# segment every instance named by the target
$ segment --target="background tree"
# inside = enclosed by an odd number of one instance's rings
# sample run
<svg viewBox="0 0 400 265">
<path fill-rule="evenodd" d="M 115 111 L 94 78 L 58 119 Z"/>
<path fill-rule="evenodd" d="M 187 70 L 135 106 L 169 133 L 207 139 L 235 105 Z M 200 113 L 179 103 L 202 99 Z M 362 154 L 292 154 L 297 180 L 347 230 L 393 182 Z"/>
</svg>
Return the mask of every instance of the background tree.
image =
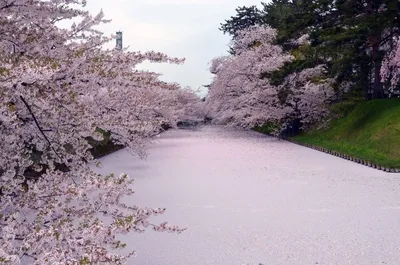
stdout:
<svg viewBox="0 0 400 265">
<path fill-rule="evenodd" d="M 368 98 L 380 98 L 384 97 L 383 85 L 380 76 L 380 71 L 383 58 L 385 53 L 388 49 L 388 45 L 398 33 L 398 20 L 397 15 L 400 10 L 399 8 L 398 1 L 362 1 L 352 0 L 350 1 L 316 1 L 317 9 L 325 10 L 326 15 L 321 17 L 321 26 L 317 27 L 312 30 L 312 42 L 319 54 L 329 61 L 331 76 L 337 76 L 338 83 L 350 81 L 354 83 L 356 88 L 364 92 L 364 96 Z"/>
<path fill-rule="evenodd" d="M 236 8 L 235 10 L 237 14 L 229 19 L 222 23 L 221 24 L 220 30 L 236 38 L 238 32 L 242 30 L 256 25 L 260 25 L 265 23 L 263 15 L 261 11 L 254 5 L 248 7 L 244 6 Z"/>
<path fill-rule="evenodd" d="M 276 37 L 276 31 L 269 27 L 254 26 L 245 30 L 239 31 L 231 44 L 235 54 L 227 57 L 217 58 L 212 62 L 210 70 L 216 75 L 210 87 L 206 102 L 207 117 L 212 117 L 214 123 L 236 125 L 246 127 L 251 127 L 269 120 L 279 120 L 282 114 L 278 105 L 277 91 L 268 81 L 260 78 L 261 72 L 270 72 L 282 66 L 284 62 L 290 60 L 291 56 L 284 53 L 280 47 L 272 44 Z"/>
</svg>

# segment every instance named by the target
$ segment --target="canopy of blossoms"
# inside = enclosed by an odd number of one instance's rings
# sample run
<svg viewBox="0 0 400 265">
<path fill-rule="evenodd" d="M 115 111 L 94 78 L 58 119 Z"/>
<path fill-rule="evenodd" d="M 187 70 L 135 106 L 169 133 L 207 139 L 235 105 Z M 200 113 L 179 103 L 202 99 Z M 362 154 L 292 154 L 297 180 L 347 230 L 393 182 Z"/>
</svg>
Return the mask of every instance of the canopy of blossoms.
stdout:
<svg viewBox="0 0 400 265">
<path fill-rule="evenodd" d="M 131 180 L 126 174 L 101 176 L 90 170 L 89 163 L 93 161 L 86 138 L 103 139 L 98 128 L 111 132 L 111 141 L 127 146 L 133 153 L 144 157 L 146 145 L 163 124 L 167 123 L 172 127 L 178 120 L 196 116 L 199 112 L 193 106 L 201 101 L 191 91 L 180 89 L 178 85 L 160 81 L 156 73 L 136 69 L 137 65 L 145 61 L 178 64 L 183 63 L 183 59 L 173 58 L 158 52 L 136 52 L 102 49 L 103 45 L 114 39 L 96 29 L 98 25 L 108 22 L 101 13 L 94 16 L 84 10 L 86 0 L 1 0 L 0 5 L 0 100 L 0 264 L 122 264 L 130 256 L 134 254 L 133 250 L 118 251 L 126 245 L 117 240 L 117 234 L 131 231 L 142 232 L 148 227 L 158 231 L 182 232 L 181 228 L 166 224 L 151 224 L 149 218 L 153 215 L 163 214 L 164 209 L 148 209 L 122 203 L 120 198 L 133 193 Z M 59 22 L 72 20 L 77 22 L 66 28 L 58 27 Z"/>
</svg>

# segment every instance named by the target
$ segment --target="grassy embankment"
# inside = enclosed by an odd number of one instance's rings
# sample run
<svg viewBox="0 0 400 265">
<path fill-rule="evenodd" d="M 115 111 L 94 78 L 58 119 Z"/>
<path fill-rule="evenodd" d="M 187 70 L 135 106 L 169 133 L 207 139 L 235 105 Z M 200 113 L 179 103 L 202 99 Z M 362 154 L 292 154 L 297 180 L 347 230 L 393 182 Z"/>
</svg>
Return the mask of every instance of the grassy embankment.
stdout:
<svg viewBox="0 0 400 265">
<path fill-rule="evenodd" d="M 342 112 L 342 117 L 332 121 L 331 126 L 327 129 L 313 130 L 291 138 L 290 139 L 296 142 L 322 147 L 330 150 L 335 151 L 358 158 L 366 160 L 379 165 L 390 168 L 400 168 L 400 99 L 385 99 L 362 102 L 350 108 L 346 107 L 346 103 L 339 104 L 333 107 L 336 112 Z"/>
</svg>

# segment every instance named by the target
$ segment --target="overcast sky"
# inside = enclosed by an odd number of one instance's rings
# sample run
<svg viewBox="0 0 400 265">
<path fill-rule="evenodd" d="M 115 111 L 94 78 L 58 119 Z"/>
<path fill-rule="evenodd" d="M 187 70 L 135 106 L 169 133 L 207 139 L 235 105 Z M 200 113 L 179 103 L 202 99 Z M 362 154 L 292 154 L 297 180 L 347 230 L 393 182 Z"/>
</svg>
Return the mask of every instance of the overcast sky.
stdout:
<svg viewBox="0 0 400 265">
<path fill-rule="evenodd" d="M 260 5 L 261 1 L 253 0 L 111 0 L 90 0 L 87 8 L 93 13 L 97 13 L 102 9 L 108 19 L 112 19 L 112 22 L 102 27 L 103 31 L 109 34 L 119 30 L 123 31 L 123 39 L 124 47 L 130 46 L 131 51 L 143 51 L 152 50 L 165 53 L 174 57 L 182 57 L 186 58 L 185 64 L 180 66 L 167 65 L 163 64 L 142 65 L 142 68 L 149 69 L 163 74 L 162 80 L 178 82 L 183 86 L 189 86 L 195 90 L 202 86 L 210 83 L 211 75 L 208 71 L 208 64 L 214 57 L 226 54 L 230 37 L 218 30 L 220 23 L 234 14 L 236 6 Z"/>
</svg>

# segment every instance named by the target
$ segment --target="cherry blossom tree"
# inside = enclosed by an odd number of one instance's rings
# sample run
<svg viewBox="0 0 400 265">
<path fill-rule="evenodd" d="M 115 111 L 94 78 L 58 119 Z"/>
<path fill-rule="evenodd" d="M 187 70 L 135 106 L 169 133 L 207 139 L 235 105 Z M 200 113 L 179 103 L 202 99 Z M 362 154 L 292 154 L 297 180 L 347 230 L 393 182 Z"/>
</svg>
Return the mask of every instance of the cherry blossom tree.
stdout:
<svg viewBox="0 0 400 265">
<path fill-rule="evenodd" d="M 267 26 L 255 26 L 239 32 L 237 37 L 231 42 L 236 55 L 215 58 L 211 63 L 210 70 L 215 75 L 208 94 L 206 103 L 207 115 L 211 117 L 215 123 L 239 126 L 250 128 L 267 123 L 279 124 L 276 134 L 289 126 L 293 120 L 299 119 L 305 128 L 321 120 L 329 113 L 326 102 L 333 93 L 332 84 L 333 80 L 324 78 L 324 66 L 320 65 L 313 68 L 304 69 L 298 73 L 294 73 L 287 76 L 282 84 L 278 86 L 272 85 L 266 76 L 270 73 L 279 69 L 287 62 L 291 62 L 294 58 L 282 51 L 281 47 L 274 45 L 277 31 Z M 309 36 L 305 35 L 295 42 L 301 45 L 306 44 Z"/>
<path fill-rule="evenodd" d="M 155 52 L 145 53 L 102 49 L 103 45 L 113 39 L 95 28 L 99 25 L 108 22 L 102 13 L 93 16 L 84 10 L 86 0 L 0 0 L 0 100 L 0 212 L 0 264 L 121 264 L 134 254 L 131 250 L 121 251 L 125 244 L 119 241 L 117 235 L 131 231 L 144 232 L 148 226 L 158 231 L 180 232 L 184 230 L 164 223 L 151 225 L 149 217 L 163 213 L 165 209 L 148 209 L 122 203 L 122 198 L 133 193 L 131 180 L 126 174 L 101 176 L 90 169 L 89 164 L 93 161 L 86 138 L 103 139 L 97 128 L 111 132 L 111 141 L 127 146 L 133 153 L 144 157 L 146 144 L 165 121 L 174 125 L 186 104 L 176 105 L 182 94 L 178 85 L 159 81 L 159 74 L 135 69 L 137 65 L 145 61 L 180 64 L 183 60 Z M 77 22 L 66 28 L 58 28 L 59 22 L 72 20 Z"/>
<path fill-rule="evenodd" d="M 234 56 L 219 57 L 212 61 L 210 71 L 216 74 L 210 87 L 206 102 L 207 116 L 213 117 L 213 122 L 217 123 L 235 125 L 246 127 L 252 127 L 263 123 L 270 120 L 278 120 L 285 115 L 285 109 L 280 108 L 277 95 L 278 91 L 276 87 L 272 86 L 267 79 L 261 79 L 261 75 L 276 70 L 286 62 L 293 58 L 289 55 L 284 53 L 279 46 L 272 44 L 276 37 L 276 31 L 270 27 L 254 26 L 246 30 L 239 31 L 237 36 L 232 42 L 232 47 L 235 52 Z"/>
<path fill-rule="evenodd" d="M 333 85 L 334 79 L 325 77 L 325 65 L 319 65 L 312 68 L 306 68 L 298 73 L 294 73 L 287 76 L 283 84 L 279 86 L 281 98 L 280 99 L 290 110 L 283 121 L 284 127 L 289 126 L 292 121 L 296 120 L 300 121 L 303 129 L 307 129 L 312 125 L 322 122 L 329 114 L 329 100 L 334 94 Z"/>
<path fill-rule="evenodd" d="M 204 107 L 204 103 L 196 93 L 188 87 L 186 88 L 177 90 L 176 103 L 176 108 L 178 109 L 176 121 L 181 122 L 190 122 L 198 124 L 204 121 L 205 116 Z"/>
</svg>

